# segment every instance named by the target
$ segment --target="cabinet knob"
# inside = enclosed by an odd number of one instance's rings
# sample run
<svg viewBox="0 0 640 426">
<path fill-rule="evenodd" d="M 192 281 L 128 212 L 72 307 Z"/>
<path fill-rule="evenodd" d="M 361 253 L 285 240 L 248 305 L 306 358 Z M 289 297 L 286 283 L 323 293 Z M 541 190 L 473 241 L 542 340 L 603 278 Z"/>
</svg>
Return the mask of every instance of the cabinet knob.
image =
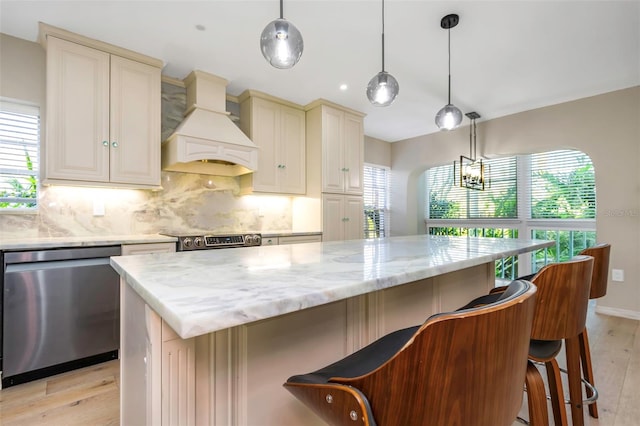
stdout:
<svg viewBox="0 0 640 426">
<path fill-rule="evenodd" d="M 109 142 L 105 140 L 103 142 L 102 140 L 102 145 L 106 147 L 109 145 Z"/>
<path fill-rule="evenodd" d="M 112 147 L 115 148 L 119 147 L 118 146 L 118 143 L 115 141 L 112 142 Z"/>
</svg>

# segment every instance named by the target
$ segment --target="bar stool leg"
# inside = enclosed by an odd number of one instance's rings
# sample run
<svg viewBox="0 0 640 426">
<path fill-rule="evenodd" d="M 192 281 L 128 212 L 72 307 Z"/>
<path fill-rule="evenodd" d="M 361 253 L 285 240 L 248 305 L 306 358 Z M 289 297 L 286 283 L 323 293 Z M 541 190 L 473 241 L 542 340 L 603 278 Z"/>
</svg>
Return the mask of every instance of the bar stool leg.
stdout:
<svg viewBox="0 0 640 426">
<path fill-rule="evenodd" d="M 573 426 L 584 426 L 584 418 L 582 398 L 582 386 L 581 382 L 580 357 L 579 339 L 576 335 L 575 337 L 565 339 L 566 357 L 568 376 L 570 406 L 571 404 L 572 422 Z"/>
<path fill-rule="evenodd" d="M 528 406 L 529 420 L 528 424 L 531 426 L 549 426 L 548 415 L 545 386 L 539 371 L 531 361 L 528 361 L 525 383 L 526 383 Z"/>
<path fill-rule="evenodd" d="M 580 356 L 582 364 L 583 376 L 588 383 L 595 387 L 594 380 L 594 376 L 592 368 L 592 364 L 587 329 L 585 328 L 583 332 L 579 335 L 580 351 Z M 594 402 L 588 405 L 589 414 L 594 418 L 598 418 L 597 402 Z M 594 392 L 588 387 L 586 387 L 586 394 L 587 398 L 593 397 Z"/>
<path fill-rule="evenodd" d="M 564 402 L 564 394 L 562 386 L 562 380 L 560 374 L 560 369 L 555 357 L 549 361 L 545 362 L 548 380 L 554 420 L 554 424 L 557 426 L 568 426 L 566 408 Z"/>
</svg>

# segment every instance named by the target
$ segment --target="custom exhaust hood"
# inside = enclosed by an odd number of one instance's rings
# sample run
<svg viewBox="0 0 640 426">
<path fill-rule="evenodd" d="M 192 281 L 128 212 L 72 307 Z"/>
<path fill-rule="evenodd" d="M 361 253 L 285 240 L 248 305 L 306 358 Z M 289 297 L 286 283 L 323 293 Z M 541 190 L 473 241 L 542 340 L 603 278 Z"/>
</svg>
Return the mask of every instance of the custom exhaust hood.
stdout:
<svg viewBox="0 0 640 426">
<path fill-rule="evenodd" d="M 187 107 L 183 121 L 162 145 L 162 170 L 223 176 L 237 176 L 253 172 L 257 169 L 258 148 L 233 122 L 226 111 L 226 92 L 227 80 L 208 73 L 196 70 L 190 73 L 184 80 L 187 91 Z"/>
</svg>

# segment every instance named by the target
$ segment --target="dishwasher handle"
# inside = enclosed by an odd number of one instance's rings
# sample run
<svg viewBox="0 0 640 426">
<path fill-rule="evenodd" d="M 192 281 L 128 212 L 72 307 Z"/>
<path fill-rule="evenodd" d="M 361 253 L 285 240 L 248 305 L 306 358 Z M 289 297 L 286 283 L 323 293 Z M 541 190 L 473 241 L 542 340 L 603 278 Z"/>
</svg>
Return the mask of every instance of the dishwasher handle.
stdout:
<svg viewBox="0 0 640 426">
<path fill-rule="evenodd" d="M 4 265 L 20 263 L 26 263 L 52 261 L 85 259 L 94 258 L 100 258 L 121 255 L 121 246 L 99 246 L 95 247 L 69 248 L 58 249 L 10 252 L 4 252 Z"/>
</svg>

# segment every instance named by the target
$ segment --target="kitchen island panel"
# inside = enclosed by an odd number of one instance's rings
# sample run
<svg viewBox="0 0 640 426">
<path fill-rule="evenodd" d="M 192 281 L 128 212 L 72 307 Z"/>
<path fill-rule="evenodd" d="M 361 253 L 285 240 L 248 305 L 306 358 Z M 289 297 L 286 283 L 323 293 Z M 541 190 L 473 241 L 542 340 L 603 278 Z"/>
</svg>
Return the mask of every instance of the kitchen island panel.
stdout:
<svg viewBox="0 0 640 426">
<path fill-rule="evenodd" d="M 316 416 L 281 387 L 289 376 L 315 370 L 340 359 L 391 331 L 423 323 L 433 313 L 457 309 L 475 297 L 484 294 L 495 285 L 494 260 L 548 246 L 554 242 L 420 236 L 248 248 L 198 253 L 160 253 L 112 258 L 112 264 L 121 274 L 122 285 L 132 287 L 124 294 L 144 300 L 145 314 L 138 306 L 132 316 L 140 320 L 155 319 L 146 325 L 147 357 L 144 362 L 149 373 L 135 389 L 146 389 L 146 424 L 158 424 L 152 417 L 162 412 L 162 424 L 194 424 L 253 426 L 312 425 L 321 424 Z M 127 416 L 132 401 L 123 398 L 121 425 L 133 424 Z M 166 365 L 169 351 L 188 354 L 177 364 Z M 158 321 L 162 323 L 160 336 L 156 331 Z M 127 366 L 131 360 L 123 359 L 122 363 Z M 122 353 L 126 357 L 129 352 L 124 347 Z M 123 344 L 131 340 L 124 336 Z M 165 336 L 171 336 L 167 346 Z"/>
<path fill-rule="evenodd" d="M 297 372 L 310 371 L 328 364 L 349 354 L 353 351 L 348 347 L 347 302 L 341 301 L 251 324 L 246 327 L 246 365 L 244 378 L 240 377 L 246 390 L 246 399 L 239 404 L 240 421 L 236 424 L 257 425 L 266 423 L 276 425 L 299 425 L 302 418 L 306 424 L 314 424 L 323 425 L 321 421 L 310 414 L 307 409 L 292 401 L 288 392 L 282 386 L 284 380 Z"/>
<path fill-rule="evenodd" d="M 392 331 L 422 323 L 430 316 L 440 311 L 438 307 L 451 305 L 457 308 L 471 299 L 486 292 L 493 284 L 491 263 L 446 274 L 443 279 L 435 277 L 396 287 L 250 323 L 196 338 L 196 367 L 192 374 L 196 383 L 196 424 L 266 426 L 323 425 L 322 421 L 283 388 L 282 383 L 291 375 L 315 370 L 342 358 Z M 454 297 L 449 303 L 439 297 Z M 186 343 L 195 339 L 180 340 Z"/>
</svg>

